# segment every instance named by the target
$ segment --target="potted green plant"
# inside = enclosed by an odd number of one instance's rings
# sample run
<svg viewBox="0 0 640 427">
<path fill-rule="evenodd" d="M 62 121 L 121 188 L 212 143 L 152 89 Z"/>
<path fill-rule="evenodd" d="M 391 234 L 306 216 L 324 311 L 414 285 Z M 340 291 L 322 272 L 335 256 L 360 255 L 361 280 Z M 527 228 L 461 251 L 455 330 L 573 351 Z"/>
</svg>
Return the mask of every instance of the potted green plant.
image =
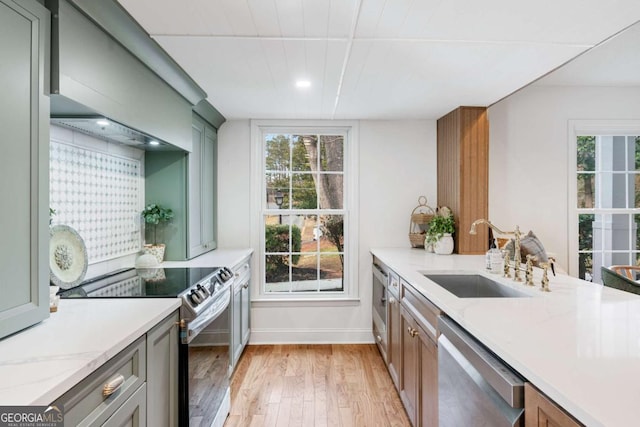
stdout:
<svg viewBox="0 0 640 427">
<path fill-rule="evenodd" d="M 454 245 L 452 235 L 455 231 L 455 222 L 453 214 L 448 207 L 438 207 L 436 214 L 429 223 L 425 239 L 425 248 L 428 245 L 432 247 L 435 252 L 439 254 L 452 254 Z"/>
<path fill-rule="evenodd" d="M 150 253 L 155 256 L 159 263 L 163 262 L 165 249 L 165 244 L 158 243 L 157 238 L 157 231 L 158 227 L 169 222 L 174 216 L 172 209 L 164 207 L 158 204 L 153 203 L 147 205 L 143 210 L 141 214 L 145 224 L 145 229 L 148 225 L 151 229 L 151 233 L 153 237 L 153 244 L 145 244 L 145 252 Z"/>
</svg>

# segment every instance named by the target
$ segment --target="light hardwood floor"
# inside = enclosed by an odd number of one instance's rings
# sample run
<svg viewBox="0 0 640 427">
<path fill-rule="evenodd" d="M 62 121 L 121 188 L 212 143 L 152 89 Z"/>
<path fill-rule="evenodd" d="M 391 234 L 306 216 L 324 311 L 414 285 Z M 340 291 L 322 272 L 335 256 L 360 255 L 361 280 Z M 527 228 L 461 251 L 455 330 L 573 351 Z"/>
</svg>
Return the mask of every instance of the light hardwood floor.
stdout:
<svg viewBox="0 0 640 427">
<path fill-rule="evenodd" d="M 239 426 L 329 426 L 411 426 L 385 365 L 375 345 L 272 345 L 266 346 L 247 346 L 231 381 L 231 411 L 224 427 Z"/>
</svg>

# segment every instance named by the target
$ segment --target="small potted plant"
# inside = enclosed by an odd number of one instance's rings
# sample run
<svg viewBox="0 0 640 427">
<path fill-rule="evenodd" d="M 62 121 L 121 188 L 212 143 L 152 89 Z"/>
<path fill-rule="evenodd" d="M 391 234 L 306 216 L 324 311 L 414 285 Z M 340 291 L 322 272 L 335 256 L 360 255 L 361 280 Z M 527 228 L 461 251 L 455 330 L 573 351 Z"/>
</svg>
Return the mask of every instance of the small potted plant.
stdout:
<svg viewBox="0 0 640 427">
<path fill-rule="evenodd" d="M 429 245 L 433 247 L 434 251 L 438 254 L 450 254 L 453 252 L 454 244 L 452 235 L 455 231 L 455 222 L 453 214 L 448 207 L 438 207 L 436 214 L 431 220 L 425 237 L 425 245 Z"/>
<path fill-rule="evenodd" d="M 153 240 L 153 244 L 145 244 L 145 251 L 155 256 L 159 263 L 163 262 L 165 249 L 165 244 L 158 243 L 157 238 L 157 230 L 160 225 L 169 222 L 174 216 L 172 209 L 166 208 L 158 204 L 153 203 L 147 205 L 143 210 L 141 214 L 144 221 L 145 225 L 150 227 L 152 232 Z"/>
</svg>

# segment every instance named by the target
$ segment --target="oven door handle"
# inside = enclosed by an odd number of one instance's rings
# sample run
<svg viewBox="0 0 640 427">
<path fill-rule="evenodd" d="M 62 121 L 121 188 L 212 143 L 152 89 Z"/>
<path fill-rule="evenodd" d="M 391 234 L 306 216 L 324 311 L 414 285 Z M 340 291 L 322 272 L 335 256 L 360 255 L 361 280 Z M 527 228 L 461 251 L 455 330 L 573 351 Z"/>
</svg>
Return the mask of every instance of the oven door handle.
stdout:
<svg viewBox="0 0 640 427">
<path fill-rule="evenodd" d="M 181 340 L 183 344 L 189 344 L 199 333 L 216 319 L 230 304 L 231 296 L 230 287 L 227 287 L 223 295 L 218 299 L 206 310 L 198 315 L 194 320 L 187 323 L 183 334 L 181 334 Z"/>
</svg>

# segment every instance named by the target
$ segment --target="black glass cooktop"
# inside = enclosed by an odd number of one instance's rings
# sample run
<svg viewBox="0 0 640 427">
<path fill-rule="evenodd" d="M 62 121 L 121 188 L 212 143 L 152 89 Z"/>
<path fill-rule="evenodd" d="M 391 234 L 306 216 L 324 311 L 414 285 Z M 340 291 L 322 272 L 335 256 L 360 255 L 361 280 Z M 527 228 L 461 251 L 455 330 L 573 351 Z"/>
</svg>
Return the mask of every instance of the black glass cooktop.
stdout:
<svg viewBox="0 0 640 427">
<path fill-rule="evenodd" d="M 155 268 L 122 270 L 111 274 L 86 281 L 74 288 L 59 292 L 61 298 L 162 298 L 175 297 L 205 277 L 216 271 L 218 267 L 212 268 Z"/>
</svg>

